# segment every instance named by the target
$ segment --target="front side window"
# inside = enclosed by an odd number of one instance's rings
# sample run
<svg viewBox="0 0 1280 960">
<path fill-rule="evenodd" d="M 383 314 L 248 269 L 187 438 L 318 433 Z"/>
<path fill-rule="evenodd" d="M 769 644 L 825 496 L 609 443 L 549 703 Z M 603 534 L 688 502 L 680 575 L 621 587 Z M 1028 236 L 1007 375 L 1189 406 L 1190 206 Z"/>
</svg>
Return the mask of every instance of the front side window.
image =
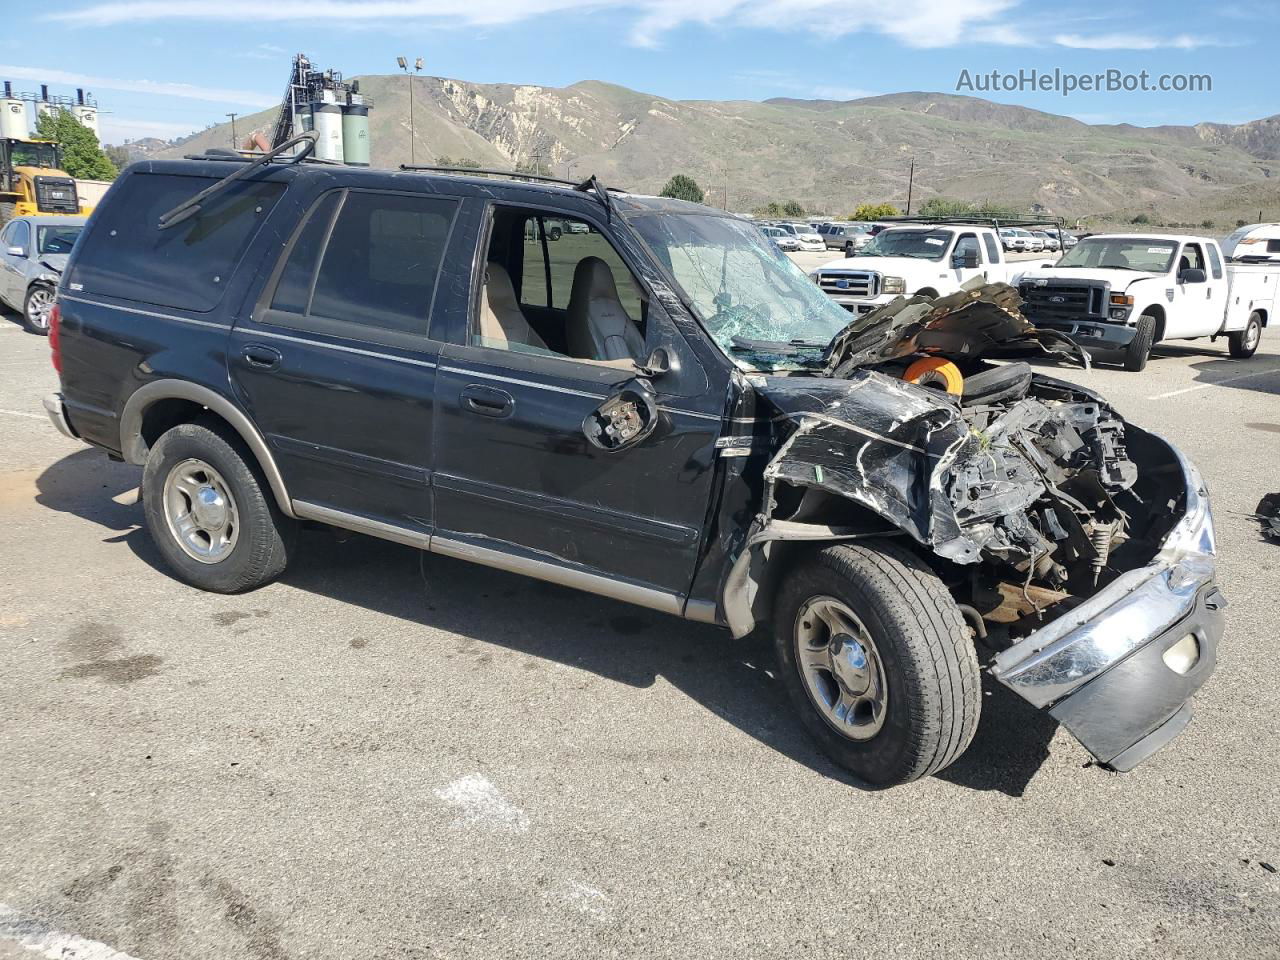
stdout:
<svg viewBox="0 0 1280 960">
<path fill-rule="evenodd" d="M 652 253 L 678 283 L 710 337 L 744 369 L 797 369 L 819 364 L 823 348 L 849 323 L 850 315 L 825 295 L 792 260 L 769 243 L 752 224 L 734 218 L 704 214 L 636 214 L 628 218 Z"/>
<path fill-rule="evenodd" d="M 981 253 L 979 248 L 977 236 L 973 234 L 964 234 L 958 239 L 953 255 L 953 259 L 961 259 L 970 251 L 978 255 L 978 260 L 981 264 Z"/>
<path fill-rule="evenodd" d="M 11 246 L 22 248 L 23 253 L 26 253 L 30 235 L 30 229 L 27 221 L 15 221 L 8 243 Z"/>
<path fill-rule="evenodd" d="M 1179 273 L 1192 269 L 1205 270 L 1204 258 L 1199 244 L 1187 244 L 1184 248 L 1183 253 L 1179 261 Z"/>
<path fill-rule="evenodd" d="M 893 229 L 883 231 L 861 250 L 859 256 L 898 257 L 931 260 L 941 260 L 945 254 L 954 234 L 945 230 L 911 229 Z"/>
<path fill-rule="evenodd" d="M 471 345 L 594 363 L 633 363 L 644 359 L 647 310 L 641 286 L 608 239 L 584 220 L 535 210 L 499 207 L 495 211 L 479 301 L 468 338 Z"/>
</svg>

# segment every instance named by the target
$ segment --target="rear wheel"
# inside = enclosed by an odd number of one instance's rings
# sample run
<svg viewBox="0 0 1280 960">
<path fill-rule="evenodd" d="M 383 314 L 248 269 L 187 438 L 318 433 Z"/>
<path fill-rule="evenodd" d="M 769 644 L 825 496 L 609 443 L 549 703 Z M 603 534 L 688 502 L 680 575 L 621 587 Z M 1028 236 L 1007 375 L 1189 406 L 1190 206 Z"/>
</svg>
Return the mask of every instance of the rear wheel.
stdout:
<svg viewBox="0 0 1280 960">
<path fill-rule="evenodd" d="M 1262 318 L 1258 312 L 1254 312 L 1250 316 L 1244 329 L 1228 334 L 1228 344 L 1230 356 L 1239 359 L 1246 359 L 1253 356 L 1260 344 L 1262 333 Z"/>
<path fill-rule="evenodd" d="M 54 288 L 45 284 L 35 284 L 28 290 L 24 303 L 24 322 L 29 331 L 38 335 L 49 335 L 49 314 L 53 306 L 56 294 Z"/>
<path fill-rule="evenodd" d="M 978 662 L 965 621 L 942 582 L 921 560 L 892 542 L 873 540 L 825 547 L 789 576 L 780 589 L 776 606 L 775 643 L 782 679 L 803 724 L 826 754 L 865 783 L 880 787 L 907 782 L 939 771 L 964 753 L 975 733 L 981 704 Z"/>
<path fill-rule="evenodd" d="M 1133 339 L 1126 348 L 1123 365 L 1126 370 L 1133 372 L 1139 372 L 1145 369 L 1155 337 L 1156 317 L 1150 313 L 1141 315 L 1138 321 Z"/>
<path fill-rule="evenodd" d="M 142 488 L 146 521 L 154 543 L 179 578 L 202 589 L 223 593 L 239 592 L 262 586 L 281 575 L 287 564 L 297 525 L 279 511 L 251 456 L 234 433 L 220 424 L 188 423 L 171 428 L 152 446 L 143 474 Z"/>
</svg>

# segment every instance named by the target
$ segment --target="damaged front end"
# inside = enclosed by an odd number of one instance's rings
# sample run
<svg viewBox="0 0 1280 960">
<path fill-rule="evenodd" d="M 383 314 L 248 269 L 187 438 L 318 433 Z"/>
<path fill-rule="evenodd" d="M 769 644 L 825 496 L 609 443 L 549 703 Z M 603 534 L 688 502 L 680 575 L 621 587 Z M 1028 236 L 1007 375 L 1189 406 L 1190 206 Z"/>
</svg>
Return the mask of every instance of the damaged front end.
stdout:
<svg viewBox="0 0 1280 960">
<path fill-rule="evenodd" d="M 725 585 L 725 614 L 736 635 L 753 626 L 752 597 L 779 542 L 909 536 L 930 559 L 980 638 L 997 653 L 989 669 L 1002 684 L 1062 722 L 1101 763 L 1126 771 L 1171 739 L 1190 719 L 1189 700 L 1213 669 L 1225 602 L 1214 584 L 1214 538 L 1206 493 L 1195 469 L 1164 440 L 1128 424 L 1097 395 L 1076 385 L 1035 374 L 1026 363 L 988 364 L 981 356 L 1023 350 L 1073 353 L 1071 344 L 1043 338 L 1018 314 L 1003 285 L 991 285 L 932 302 L 917 297 L 832 343 L 826 377 L 752 377 L 752 382 L 779 426 L 778 449 L 766 468 L 764 506 Z M 923 352 L 950 358 L 964 369 L 964 390 L 954 394 L 903 382 L 903 363 Z M 877 325 L 882 335 L 869 340 L 866 333 Z"/>
</svg>

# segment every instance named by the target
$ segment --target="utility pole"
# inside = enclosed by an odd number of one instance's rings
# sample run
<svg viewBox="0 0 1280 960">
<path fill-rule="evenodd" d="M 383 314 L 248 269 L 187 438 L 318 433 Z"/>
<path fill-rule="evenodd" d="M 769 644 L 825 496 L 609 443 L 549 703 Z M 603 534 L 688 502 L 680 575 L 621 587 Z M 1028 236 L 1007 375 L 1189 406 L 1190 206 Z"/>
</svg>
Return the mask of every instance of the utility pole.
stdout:
<svg viewBox="0 0 1280 960">
<path fill-rule="evenodd" d="M 542 156 L 541 148 L 537 147 L 531 155 L 531 158 L 533 162 L 533 169 L 532 173 L 535 175 L 542 175 Z"/>
<path fill-rule="evenodd" d="M 409 73 L 407 59 L 400 55 L 397 59 L 397 66 L 404 71 L 408 81 L 410 112 L 410 141 L 411 165 L 416 164 L 416 136 L 414 110 L 414 76 L 422 70 L 424 60 L 419 56 L 414 63 L 414 74 Z"/>
<path fill-rule="evenodd" d="M 906 207 L 905 215 L 909 216 L 911 211 L 914 175 L 914 157 L 913 155 L 910 162 L 909 175 L 908 195 Z"/>
<path fill-rule="evenodd" d="M 572 168 L 576 165 L 576 161 L 569 160 L 571 161 L 566 161 L 566 180 L 572 180 Z"/>
<path fill-rule="evenodd" d="M 235 121 L 238 114 L 234 112 L 232 112 L 225 114 L 230 118 L 231 126 L 231 145 L 233 150 L 238 149 L 237 144 L 237 140 L 235 128 Z"/>
</svg>

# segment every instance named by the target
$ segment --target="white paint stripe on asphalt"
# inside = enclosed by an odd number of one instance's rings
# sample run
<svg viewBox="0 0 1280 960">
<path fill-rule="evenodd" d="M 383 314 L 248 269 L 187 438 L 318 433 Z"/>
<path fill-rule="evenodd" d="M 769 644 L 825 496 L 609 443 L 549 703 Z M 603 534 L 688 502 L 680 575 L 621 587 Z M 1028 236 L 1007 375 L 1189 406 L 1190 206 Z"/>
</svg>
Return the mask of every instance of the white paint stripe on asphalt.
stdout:
<svg viewBox="0 0 1280 960">
<path fill-rule="evenodd" d="M 1271 374 L 1280 374 L 1280 369 L 1271 369 L 1222 379 L 1151 396 L 1146 399 L 1151 400 L 1156 400 L 1168 398 L 1233 382 Z"/>
<path fill-rule="evenodd" d="M 528 818 L 522 810 L 508 802 L 488 779 L 481 774 L 475 773 L 460 778 L 434 791 L 438 798 L 459 809 L 461 817 L 454 822 L 464 826 L 479 825 L 494 829 L 525 833 L 529 826 Z"/>
<path fill-rule="evenodd" d="M 27 418 L 39 420 L 46 420 L 48 416 L 30 412 L 6 409 L 0 408 L 0 414 L 5 415 L 23 418 Z"/>
<path fill-rule="evenodd" d="M 11 907 L 0 903 L 0 940 L 9 941 L 52 960 L 137 960 L 129 955 L 114 949 L 102 943 L 51 929 L 39 920 L 23 915 Z"/>
</svg>

